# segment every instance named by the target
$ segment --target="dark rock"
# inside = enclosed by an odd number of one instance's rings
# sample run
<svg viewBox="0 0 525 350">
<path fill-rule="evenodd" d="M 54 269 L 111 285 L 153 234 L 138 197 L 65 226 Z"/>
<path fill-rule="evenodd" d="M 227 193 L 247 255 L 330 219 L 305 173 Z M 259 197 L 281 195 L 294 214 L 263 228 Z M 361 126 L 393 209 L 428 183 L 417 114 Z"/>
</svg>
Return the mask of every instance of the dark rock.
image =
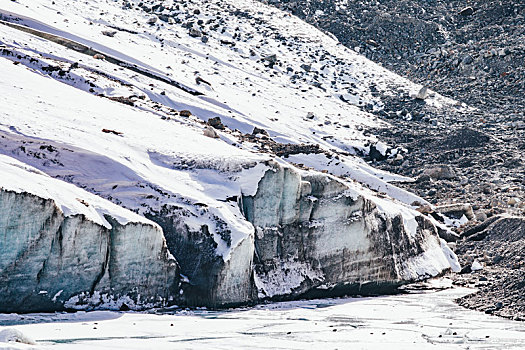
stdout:
<svg viewBox="0 0 525 350">
<path fill-rule="evenodd" d="M 225 128 L 225 127 L 222 122 L 220 117 L 213 117 L 215 118 L 210 118 L 207 122 L 208 125 L 216 129 L 220 130 L 224 130 Z"/>
<path fill-rule="evenodd" d="M 202 78 L 203 77 L 197 76 L 195 80 L 198 85 L 202 83 L 206 84 L 207 85 L 211 86 L 211 84 L 207 81 Z"/>
<path fill-rule="evenodd" d="M 474 10 L 471 6 L 463 8 L 460 12 L 459 10 L 459 15 L 460 15 L 465 17 L 470 16 L 474 13 Z"/>
<path fill-rule="evenodd" d="M 432 180 L 432 179 L 429 175 L 423 174 L 418 177 L 416 181 L 418 182 L 416 183 L 424 183 L 431 182 Z M 434 189 L 434 193 L 435 195 L 435 191 Z"/>
<path fill-rule="evenodd" d="M 371 145 L 370 148 L 369 155 L 370 159 L 375 160 L 380 160 L 378 161 L 384 160 L 388 157 L 387 156 L 386 154 L 382 154 L 376 147 L 375 145 Z"/>
<path fill-rule="evenodd" d="M 466 65 L 468 65 L 472 63 L 473 63 L 474 60 L 473 59 L 471 55 L 465 55 L 462 60 L 462 63 Z"/>
<path fill-rule="evenodd" d="M 469 265 L 464 265 L 461 270 L 460 273 L 461 274 L 465 274 L 473 272 L 472 271 L 470 263 Z"/>
<path fill-rule="evenodd" d="M 183 117 L 190 117 L 192 115 L 191 111 L 187 110 L 181 110 L 180 112 L 179 110 L 179 115 Z"/>
<path fill-rule="evenodd" d="M 490 137 L 487 134 L 467 127 L 452 131 L 445 139 L 439 142 L 440 146 L 447 149 L 458 149 L 476 147 L 483 147 L 490 141 Z"/>
<path fill-rule="evenodd" d="M 154 17 L 150 17 L 147 21 L 148 24 L 152 25 L 156 23 L 158 19 L 158 17 L 156 16 L 152 16 Z"/>
<path fill-rule="evenodd" d="M 192 27 L 189 31 L 189 35 L 192 37 L 200 37 L 202 36 L 202 32 L 200 30 L 193 28 Z"/>
<path fill-rule="evenodd" d="M 266 56 L 261 59 L 264 61 L 266 61 L 273 65 L 274 64 L 277 62 L 277 56 L 276 54 L 273 54 Z"/>
<path fill-rule="evenodd" d="M 102 31 L 102 34 L 106 36 L 113 37 L 114 37 L 117 32 L 115 31 Z"/>
<path fill-rule="evenodd" d="M 432 178 L 433 179 L 439 180 L 446 179 L 454 179 L 456 176 L 454 171 L 451 166 L 442 164 L 444 165 L 437 165 L 433 167 L 425 169 L 422 174 L 422 175 L 426 175 Z"/>
<path fill-rule="evenodd" d="M 268 132 L 265 130 L 261 128 L 255 127 L 254 128 L 252 132 L 252 135 L 257 135 L 259 134 L 269 136 Z"/>
<path fill-rule="evenodd" d="M 119 102 L 130 106 L 134 106 L 134 102 L 132 98 L 130 97 L 116 96 L 107 97 L 107 98 L 113 101 Z"/>
</svg>

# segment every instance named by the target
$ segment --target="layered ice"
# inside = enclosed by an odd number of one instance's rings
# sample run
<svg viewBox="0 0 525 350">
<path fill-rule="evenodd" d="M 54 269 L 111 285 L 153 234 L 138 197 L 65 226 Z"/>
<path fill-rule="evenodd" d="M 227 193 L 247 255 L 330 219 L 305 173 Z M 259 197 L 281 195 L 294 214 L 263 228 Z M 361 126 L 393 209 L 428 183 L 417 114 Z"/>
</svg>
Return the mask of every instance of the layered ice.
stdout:
<svg viewBox="0 0 525 350">
<path fill-rule="evenodd" d="M 332 176 L 310 171 L 300 171 L 274 163 L 259 184 L 259 188 L 255 196 L 244 196 L 242 202 L 244 214 L 255 227 L 255 279 L 260 298 L 288 298 L 300 296 L 337 295 L 348 293 L 381 293 L 392 291 L 401 284 L 437 275 L 450 267 L 434 225 L 420 214 L 399 204 L 385 210 L 380 207 L 381 201 L 352 185 Z"/>
<path fill-rule="evenodd" d="M 167 304 L 179 288 L 176 261 L 168 251 L 162 232 L 158 225 L 129 211 L 74 186 L 52 178 L 24 164 L 5 156 L 0 156 L 0 214 L 0 311 L 7 312 L 49 311 L 67 308 L 93 308 L 98 307 L 121 308 L 124 299 L 130 308 L 141 308 Z M 106 295 L 107 306 L 91 297 L 101 294 Z"/>
</svg>

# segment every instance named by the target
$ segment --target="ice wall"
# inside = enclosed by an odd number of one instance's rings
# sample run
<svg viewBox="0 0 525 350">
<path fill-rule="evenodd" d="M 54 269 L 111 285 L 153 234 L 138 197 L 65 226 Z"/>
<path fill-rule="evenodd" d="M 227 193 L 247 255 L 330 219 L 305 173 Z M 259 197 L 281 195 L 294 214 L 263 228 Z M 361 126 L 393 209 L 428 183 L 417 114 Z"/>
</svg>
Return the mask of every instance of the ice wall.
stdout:
<svg viewBox="0 0 525 350">
<path fill-rule="evenodd" d="M 282 163 L 269 161 L 265 163 L 267 169 L 253 194 L 239 195 L 231 210 L 239 210 L 238 223 L 253 223 L 253 232 L 239 241 L 232 240 L 233 222 L 226 223 L 201 203 L 198 211 L 173 204 L 165 204 L 158 210 L 149 209 L 146 215 L 149 221 L 74 186 L 41 174 L 25 171 L 19 163 L 8 171 L 0 167 L 2 179 L 15 181 L 20 174 L 25 176 L 14 189 L 0 188 L 0 312 L 18 312 L 105 308 L 116 309 L 139 309 L 170 304 L 222 307 L 258 302 L 267 299 L 287 299 L 341 295 L 349 293 L 380 294 L 391 292 L 401 284 L 437 275 L 451 267 L 433 224 L 424 217 L 399 204 L 380 199 L 331 175 L 310 171 L 302 171 Z M 46 192 L 38 187 L 44 181 Z M 33 194 L 19 189 L 30 188 Z"/>
<path fill-rule="evenodd" d="M 239 195 L 238 204 L 245 219 L 254 225 L 254 234 L 246 236 L 239 245 L 232 246 L 229 226 L 203 208 L 200 219 L 201 226 L 194 225 L 195 214 L 182 207 L 166 205 L 159 211 L 146 215 L 162 227 L 171 253 L 176 257 L 184 277 L 181 296 L 178 301 L 182 304 L 222 307 L 257 302 L 267 299 L 277 300 L 304 297 L 322 297 L 349 294 L 381 294 L 393 292 L 399 285 L 438 275 L 450 269 L 450 261 L 456 261 L 452 253 L 443 247 L 434 225 L 423 216 L 401 204 L 379 198 L 358 187 L 327 174 L 311 171 L 302 171 L 280 162 L 265 162 L 267 169 L 253 195 Z M 217 234 L 231 252 L 226 260 L 221 253 L 216 239 Z"/>
<path fill-rule="evenodd" d="M 436 275 L 448 269 L 450 265 L 444 253 L 435 227 L 423 216 L 394 204 L 387 210 L 380 209 L 372 197 L 350 188 L 348 184 L 331 176 L 315 172 L 303 172 L 274 163 L 261 181 L 256 196 L 243 196 L 242 205 L 246 217 L 255 227 L 255 279 L 260 298 L 291 298 L 299 296 L 324 296 L 348 293 L 379 294 L 391 291 L 400 284 Z"/>
<path fill-rule="evenodd" d="M 131 222 L 123 225 L 106 215 L 112 226 L 107 228 L 91 221 L 81 214 L 66 217 L 52 199 L 46 199 L 27 193 L 18 193 L 1 189 L 0 194 L 0 287 L 0 312 L 28 312 L 60 310 L 66 308 L 87 309 L 95 307 L 117 309 L 123 307 L 139 308 L 163 305 L 178 291 L 177 265 L 174 259 L 168 252 L 160 229 L 156 226 Z"/>
<path fill-rule="evenodd" d="M 180 266 L 180 271 L 183 276 L 182 289 L 179 298 L 179 303 L 196 306 L 226 307 L 253 302 L 256 298 L 256 292 L 253 282 L 253 270 L 252 263 L 254 252 L 254 239 L 253 234 L 249 235 L 236 245 L 232 247 L 230 227 L 216 217 L 208 218 L 205 208 L 200 219 L 202 223 L 198 228 L 188 223 L 193 221 L 193 214 L 184 208 L 177 206 L 170 206 L 166 205 L 160 211 L 147 213 L 146 216 L 160 225 L 164 232 L 169 250 L 176 258 Z M 217 244 L 214 234 L 218 235 L 229 251 L 227 258 L 224 257 Z"/>
</svg>

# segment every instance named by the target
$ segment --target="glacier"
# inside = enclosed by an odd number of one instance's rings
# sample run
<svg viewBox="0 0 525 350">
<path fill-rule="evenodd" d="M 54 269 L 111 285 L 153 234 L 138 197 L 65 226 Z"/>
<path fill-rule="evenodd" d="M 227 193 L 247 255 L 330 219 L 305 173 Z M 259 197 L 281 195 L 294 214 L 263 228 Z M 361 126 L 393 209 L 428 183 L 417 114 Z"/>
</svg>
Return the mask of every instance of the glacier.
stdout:
<svg viewBox="0 0 525 350">
<path fill-rule="evenodd" d="M 225 307 L 264 301 L 339 295 L 389 293 L 402 284 L 435 276 L 457 267 L 457 259 L 439 237 L 435 223 L 413 209 L 426 201 L 395 186 L 395 182 L 412 180 L 377 170 L 358 156 L 380 140 L 363 130 L 383 123 L 361 109 L 362 104 L 380 108 L 380 99 L 369 92 L 372 85 L 387 95 L 403 90 L 418 91 L 418 87 L 347 49 L 314 28 L 282 12 L 253 1 L 191 1 L 167 5 L 163 14 L 174 20 L 146 24 L 152 14 L 143 11 L 135 0 L 123 8 L 119 2 L 102 0 L 80 3 L 35 1 L 27 5 L 14 2 L 0 4 L 0 158 L 0 228 L 3 232 L 0 252 L 1 312 L 48 311 L 70 309 L 140 309 L 170 305 Z M 191 15 L 208 24 L 217 16 L 225 31 L 207 31 L 208 43 L 188 35 L 188 28 L 177 21 Z M 213 139 L 205 135 L 208 120 L 219 117 L 224 125 Z M 440 109 L 456 103 L 436 94 L 427 101 Z M 355 85 L 352 102 L 341 100 L 340 94 Z M 286 70 L 311 61 L 313 70 Z M 277 62 L 270 68 L 265 57 L 276 51 Z M 116 27 L 119 34 L 111 38 L 101 32 Z M 304 145 L 316 145 L 317 153 L 304 153 Z M 300 150 L 281 156 L 278 150 L 295 148 Z M 82 53 L 90 46 L 98 55 Z M 312 60 L 314 51 L 325 61 Z M 311 85 L 319 79 L 324 86 Z"/>
<path fill-rule="evenodd" d="M 387 211 L 379 209 L 384 203 L 363 191 L 335 177 L 312 171 L 300 171 L 274 163 L 260 182 L 256 196 L 242 196 L 243 215 L 255 226 L 255 279 L 260 297 L 275 299 L 350 294 L 390 293 L 401 284 L 437 275 L 451 266 L 441 250 L 441 242 L 434 225 L 415 211 Z M 405 224 L 412 221 L 414 225 Z"/>
<path fill-rule="evenodd" d="M 61 310 L 65 308 L 80 309 L 90 309 L 100 307 L 119 309 L 125 304 L 129 308 L 140 308 L 166 305 L 178 290 L 179 285 L 178 266 L 172 255 L 168 252 L 165 239 L 158 225 L 74 186 L 52 178 L 9 157 L 0 156 L 0 176 L 3 182 L 0 192 L 0 277 L 0 312 L 28 312 Z"/>
</svg>

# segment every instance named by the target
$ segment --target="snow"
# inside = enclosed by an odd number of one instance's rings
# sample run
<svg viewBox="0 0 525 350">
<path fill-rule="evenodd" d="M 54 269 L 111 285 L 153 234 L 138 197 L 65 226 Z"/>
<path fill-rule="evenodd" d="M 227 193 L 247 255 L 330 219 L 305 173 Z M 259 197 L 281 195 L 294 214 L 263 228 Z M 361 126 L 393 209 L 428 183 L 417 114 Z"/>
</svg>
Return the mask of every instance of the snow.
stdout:
<svg viewBox="0 0 525 350">
<path fill-rule="evenodd" d="M 276 139 L 292 142 L 318 143 L 323 147 L 351 151 L 355 148 L 362 149 L 368 137 L 357 131 L 358 125 L 375 126 L 381 123 L 353 106 L 342 103 L 336 96 L 328 98 L 319 89 L 290 93 L 289 77 L 274 70 L 262 72 L 260 64 L 240 53 L 248 50 L 259 37 L 238 44 L 235 50 L 228 50 L 212 39 L 209 44 L 197 43 L 180 27 L 141 26 L 145 16 L 133 11 L 123 11 L 111 1 L 94 1 L 70 6 L 68 2 L 58 1 L 51 5 L 41 1 L 33 1 L 29 7 L 15 2 L 2 4 L 2 13 L 22 19 L 19 23 L 79 42 L 164 77 L 168 74 L 191 89 L 200 90 L 203 86 L 193 83 L 195 71 L 212 83 L 213 89 L 200 97 L 192 97 L 162 83 L 154 82 L 155 89 L 148 89 L 149 80 L 121 69 L 115 70 L 110 63 L 84 56 L 72 50 L 65 50 L 57 45 L 32 38 L 28 35 L 6 27 L 1 27 L 1 42 L 26 54 L 30 51 L 48 58 L 58 58 L 63 62 L 77 62 L 89 72 L 95 69 L 110 73 L 111 77 L 132 85 L 127 94 L 138 93 L 145 95 L 153 101 L 177 109 L 188 109 L 200 119 L 207 120 L 212 116 L 219 116 L 229 128 L 251 133 L 253 126 L 263 127 Z M 252 13 L 263 13 L 262 17 L 275 19 L 277 30 L 291 38 L 299 37 L 297 44 L 290 52 L 279 49 L 279 59 L 285 64 L 298 65 L 296 56 L 303 57 L 314 47 L 335 57 L 348 61 L 348 70 L 333 73 L 342 73 L 341 84 L 348 82 L 360 82 L 360 99 L 378 104 L 367 91 L 366 85 L 379 80 L 383 86 L 395 85 L 412 87 L 410 83 L 342 47 L 335 41 L 296 19 L 257 3 L 247 1 L 227 4 Z M 104 82 L 97 76 L 95 91 L 110 96 L 124 95 L 126 89 L 114 83 Z M 132 19 L 137 21 L 135 30 L 144 34 L 136 35 L 119 31 L 116 39 L 101 34 L 102 29 L 109 29 L 106 24 L 120 25 L 130 29 Z M 100 104 L 102 108 L 91 111 L 90 115 L 99 115 L 100 110 L 112 111 L 111 115 L 118 115 L 123 108 L 108 106 L 117 104 L 83 96 L 82 104 Z M 171 158 L 179 157 L 191 148 L 189 154 L 202 156 L 203 152 L 195 152 L 195 142 L 201 144 L 202 138 L 190 134 L 185 136 L 181 145 L 190 145 Z M 106 118 L 101 114 L 106 129 L 118 129 L 126 136 L 137 137 L 128 130 L 122 130 L 123 122 L 121 118 Z M 304 119 L 306 111 L 314 111 L 320 119 L 331 123 L 320 128 Z M 346 157 L 342 162 L 360 174 L 364 164 L 352 157 Z M 225 148 L 223 143 L 202 141 L 202 148 L 224 149 L 229 153 L 237 153 L 237 149 Z M 247 34 L 254 35 L 252 24 L 238 17 L 236 25 Z M 177 70 L 164 68 L 175 59 L 190 60 Z M 268 115 L 270 110 L 287 117 L 278 121 Z M 251 86 L 257 86 L 264 96 L 251 96 Z M 9 121 L 20 132 L 31 135 L 42 129 L 29 133 L 13 122 Z M 69 81 L 75 87 L 87 91 L 87 85 Z M 143 131 L 156 126 L 157 122 L 151 121 L 147 127 L 134 128 Z M 169 44 L 159 47 L 157 39 L 162 36 Z M 156 139 L 164 143 L 166 139 L 153 130 Z M 277 49 L 280 44 L 272 41 L 267 46 Z M 98 8 L 104 8 L 105 16 L 100 18 Z M 359 181 L 371 176 L 355 175 Z M 91 81 L 86 72 L 78 74 Z M 167 128 L 165 121 L 162 126 L 172 133 L 174 128 Z M 55 140 L 56 135 L 41 135 Z M 143 142 L 148 146 L 158 152 L 149 142 Z M 340 128 L 343 123 L 349 124 L 349 128 Z M 334 134 L 332 140 L 323 137 Z M 127 124 L 136 126 L 135 120 Z M 126 107 L 126 114 L 133 109 Z M 71 139 L 61 141 L 70 144 Z M 314 102 L 321 98 L 323 103 Z M 261 24 L 266 30 L 268 24 Z M 66 88 L 59 95 L 64 96 Z M 67 22 L 63 18 L 67 12 Z M 159 91 L 167 91 L 164 96 Z M 21 107 L 14 104 L 13 109 Z"/>
<path fill-rule="evenodd" d="M 446 257 L 450 265 L 453 272 L 457 273 L 461 271 L 461 267 L 458 261 L 458 259 L 456 255 L 443 239 L 440 239 L 441 246 Z"/>
<path fill-rule="evenodd" d="M 61 295 L 63 291 L 62 289 L 60 290 L 53 296 L 52 301 L 55 302 L 60 295 Z"/>
<path fill-rule="evenodd" d="M 174 15 L 181 20 L 198 8 L 203 22 L 219 16 L 223 21 L 218 31 L 207 31 L 208 44 L 188 35 L 188 28 L 158 20 L 152 25 L 146 24 L 152 15 L 136 9 L 123 10 L 119 1 L 18 0 L 0 2 L 0 12 L 8 21 L 71 40 L 101 52 L 107 59 L 99 59 L 5 25 L 0 25 L 0 187 L 6 190 L 29 193 L 54 200 L 66 216 L 81 214 L 108 228 L 104 215 L 109 214 L 121 223 L 140 222 L 156 225 L 141 215 L 168 205 L 184 208 L 190 214 L 183 224 L 195 230 L 206 224 L 217 245 L 216 253 L 235 267 L 228 271 L 235 280 L 245 270 L 235 259 L 252 259 L 254 227 L 246 221 L 233 198 L 255 195 L 262 176 L 273 167 L 266 165 L 272 160 L 284 166 L 294 162 L 338 177 L 351 188 L 344 195 L 370 199 L 385 215 L 402 215 L 407 232 L 415 238 L 418 213 L 408 206 L 426 201 L 393 185 L 411 179 L 379 171 L 356 156 L 373 144 L 383 154 L 397 145 L 388 145 L 362 130 L 388 125 L 360 109 L 365 105 L 382 108 L 381 100 L 371 94 L 370 85 L 389 95 L 417 90 L 421 88 L 371 62 L 321 32 L 290 15 L 253 0 L 192 0 L 179 3 L 183 8 Z M 525 339 L 523 327 L 459 308 L 451 300 L 471 291 L 457 289 L 438 293 L 377 298 L 336 299 L 289 302 L 226 311 L 180 310 L 167 314 L 106 312 L 59 314 L 0 315 L 0 324 L 17 327 L 0 329 L 0 349 L 80 349 L 261 348 L 303 349 L 313 347 L 382 349 L 386 346 L 407 349 L 446 348 L 519 348 Z M 437 273 L 445 265 L 457 270 L 457 260 L 446 244 L 436 239 L 425 253 L 405 263 L 407 279 Z M 320 278 L 309 266 L 289 260 L 290 275 L 269 275 L 270 281 L 255 280 L 261 292 L 271 295 L 288 292 L 306 278 Z M 319 145 L 321 154 L 296 154 L 282 159 L 264 150 L 264 145 L 242 139 L 256 127 L 263 128 L 274 142 Z M 122 302 L 133 307 L 131 300 L 114 300 L 97 292 L 86 301 L 117 309 Z M 205 121 L 219 116 L 227 130 L 215 130 L 220 138 L 204 137 Z M 425 102 L 445 108 L 456 102 L 431 93 Z M 220 221 L 230 230 L 231 238 L 227 243 L 217 230 Z M 275 53 L 278 63 L 271 69 L 261 59 Z M 110 99 L 133 97 L 134 107 Z M 114 37 L 103 35 L 102 31 L 119 29 Z M 450 322 L 458 329 L 458 336 L 449 334 Z M 51 291 L 52 300 L 60 299 L 61 291 Z M 73 296 L 67 305 L 74 306 L 81 296 Z M 191 110 L 191 116 L 181 116 L 180 110 Z M 124 62 L 120 65 L 111 63 L 111 57 Z M 300 67 L 303 62 L 311 66 L 308 71 Z M 211 84 L 198 83 L 197 76 Z"/>
<path fill-rule="evenodd" d="M 388 150 L 388 146 L 383 142 L 380 141 L 376 143 L 375 146 L 377 150 L 382 156 L 386 156 L 387 150 Z"/>
<path fill-rule="evenodd" d="M 478 271 L 483 269 L 483 265 L 477 260 L 474 260 L 473 264 L 472 262 L 471 270 L 474 271 Z"/>
<path fill-rule="evenodd" d="M 0 154 L 0 177 L 3 181 L 0 185 L 0 189 L 12 191 L 19 193 L 26 192 L 35 195 L 39 197 L 53 200 L 66 216 L 81 214 L 92 221 L 108 228 L 112 228 L 103 216 L 106 214 L 110 215 L 124 225 L 129 222 L 133 222 L 146 223 L 156 227 L 157 225 L 149 220 L 99 197 L 85 191 L 75 186 L 53 178 L 32 167 L 18 161 L 10 157 Z"/>
<path fill-rule="evenodd" d="M 2 5 L 4 14 L 14 13 L 22 19 L 20 23 L 74 40 L 160 75 L 168 75 L 188 87 L 205 92 L 206 96 L 194 97 L 188 96 L 164 84 L 156 84 L 152 92 L 141 77 L 129 76 L 125 70 L 115 71 L 105 62 L 88 58 L 74 52 L 67 52 L 48 43 L 30 43 L 47 56 L 55 55 L 72 62 L 82 60 L 82 64 L 98 67 L 129 83 L 155 101 L 177 109 L 190 109 L 199 119 L 206 120 L 213 116 L 219 116 L 228 128 L 250 133 L 255 125 L 266 129 L 273 138 L 282 142 L 319 144 L 325 149 L 334 149 L 352 153 L 356 149 L 364 150 L 368 139 L 375 140 L 373 136 L 365 136 L 358 129 L 362 126 L 379 126 L 383 123 L 339 99 L 339 95 L 349 83 L 357 84 L 356 98 L 360 104 L 371 103 L 380 106 L 380 101 L 373 97 L 366 86 L 377 83 L 380 89 L 415 89 L 415 85 L 369 61 L 314 28 L 287 14 L 253 1 L 238 1 L 208 2 L 204 9 L 200 1 L 189 2 L 190 8 L 199 8 L 202 13 L 199 17 L 204 20 L 213 17 L 215 11 L 230 7 L 249 13 L 263 20 L 256 25 L 250 20 L 233 16 L 224 16 L 226 32 L 222 36 L 214 32 L 206 33 L 211 37 L 207 45 L 189 36 L 186 29 L 173 25 L 143 26 L 148 15 L 120 9 L 114 2 L 101 0 L 71 5 L 67 2 L 57 1 L 52 5 L 37 0 L 27 7 L 15 2 Z M 326 91 L 311 87 L 302 89 L 290 82 L 290 74 L 281 72 L 286 65 L 295 68 L 310 59 L 309 55 L 315 51 L 326 54 L 324 61 L 312 62 L 312 68 L 323 68 L 321 79 Z M 249 39 L 236 42 L 235 48 L 229 49 L 217 41 L 223 36 L 231 38 L 229 30 L 234 28 Z M 136 30 L 140 36 L 120 31 L 114 39 L 100 33 L 110 24 Z M 281 65 L 273 69 L 265 68 L 256 59 L 275 52 Z M 283 35 L 293 44 L 286 49 L 270 35 L 261 34 L 272 30 Z M 3 28 L 9 35 L 4 38 L 6 44 L 15 46 L 24 40 L 12 30 Z M 203 84 L 193 83 L 196 73 L 212 83 L 211 91 L 203 91 Z M 180 60 L 187 62 L 176 69 L 165 69 Z M 314 73 L 301 71 L 300 76 L 309 81 Z M 342 162 L 354 167 L 355 159 L 347 158 Z M 314 121 L 304 117 L 309 112 L 318 116 Z M 452 102 L 440 96 L 435 96 L 444 104 Z M 112 95 L 116 90 L 112 89 L 100 91 Z M 246 54 L 255 49 L 255 56 L 251 57 Z M 335 87 L 329 85 L 331 80 L 338 81 Z M 263 49 L 257 48 L 262 40 L 265 44 Z M 99 8 L 104 8 L 104 16 L 100 16 Z M 158 92 L 163 90 L 167 92 L 163 97 Z M 67 22 L 63 18 L 67 12 Z M 323 123 L 321 128 L 316 124 Z"/>
<path fill-rule="evenodd" d="M 363 161 L 355 159 L 350 159 L 346 156 L 341 156 L 328 158 L 325 154 L 300 154 L 289 155 L 288 157 L 284 159 L 294 164 L 301 164 L 305 166 L 319 171 L 326 170 L 331 174 L 359 182 L 378 192 L 382 192 L 386 194 L 390 197 L 408 205 L 412 205 L 415 202 L 422 204 L 429 204 L 426 200 L 414 194 L 393 185 L 394 182 L 409 182 L 414 180 L 410 178 L 388 173 L 371 167 Z"/>
<path fill-rule="evenodd" d="M 36 158 L 20 158 L 54 177 L 66 177 L 72 182 L 87 188 L 96 189 L 97 194 L 116 196 L 126 208 L 140 209 L 145 197 L 151 194 L 133 185 L 145 180 L 171 193 L 191 199 L 195 202 L 210 203 L 211 210 L 216 209 L 216 214 L 237 229 L 233 234 L 237 242 L 254 231 L 250 224 L 235 218 L 229 207 L 216 200 L 239 194 L 241 185 L 227 178 L 235 175 L 241 178 L 242 166 L 265 158 L 238 149 L 218 140 L 202 137 L 200 129 L 168 127 L 162 119 L 154 124 L 148 115 L 111 101 L 101 99 L 58 82 L 33 73 L 21 67 L 14 66 L 5 60 L 0 60 L 0 68 L 4 73 L 0 78 L 0 84 L 13 84 L 15 88 L 3 88 L 5 94 L 0 98 L 5 105 L 0 133 L 11 133 L 15 124 L 17 136 L 6 135 L 24 140 L 26 150 L 33 146 L 26 141 L 34 143 L 37 150 L 43 145 L 53 144 L 57 149 L 62 148 L 60 162 L 67 165 L 67 169 Z M 215 175 L 206 179 L 204 171 L 190 172 L 171 169 L 177 162 L 182 165 L 191 163 L 191 167 L 200 168 L 216 168 Z M 252 192 L 258 181 L 256 174 L 263 174 L 260 166 L 250 172 L 251 177 L 243 177 L 242 187 Z M 22 119 L 19 112 L 28 104 L 36 106 L 46 105 L 39 113 L 26 113 Z M 74 208 L 74 212 L 94 210 L 88 208 L 84 209 L 81 203 L 70 202 L 63 209 Z M 3 147 L 3 152 L 20 157 L 19 150 L 9 150 L 9 144 Z M 102 129 L 118 130 L 123 136 L 101 133 Z M 231 168 L 236 174 L 217 176 Z M 19 99 L 19 89 L 24 89 L 25 100 Z M 230 250 L 225 248 L 221 252 L 226 258 Z M 111 191 L 114 185 L 119 186 L 116 191 Z M 84 105 L 90 105 L 89 109 L 83 109 Z"/>
<path fill-rule="evenodd" d="M 433 243 L 435 242 L 430 242 L 423 253 L 414 257 L 409 258 L 408 261 L 402 263 L 402 267 L 400 269 L 400 273 L 403 278 L 409 280 L 409 279 L 420 280 L 425 276 L 428 277 L 433 277 L 439 274 L 445 266 L 450 266 L 449 261 L 454 259 L 449 255 L 447 255 L 448 250 L 442 246 L 441 242 Z"/>
<path fill-rule="evenodd" d="M 8 328 L 0 330 L 0 345 L 1 347 L 1 343 L 20 343 L 24 344 L 35 345 L 36 344 L 34 340 L 18 330 L 13 328 Z"/>
<path fill-rule="evenodd" d="M 465 224 L 469 221 L 467 217 L 464 215 L 461 216 L 461 218 L 457 219 L 449 217 L 443 214 L 444 224 L 449 227 L 453 227 L 457 228 Z"/>
<path fill-rule="evenodd" d="M 373 143 L 385 154 L 387 149 L 396 149 L 395 145 L 387 145 L 362 130 L 388 125 L 362 110 L 365 105 L 382 108 L 381 100 L 371 94 L 371 86 L 389 95 L 416 90 L 417 86 L 344 47 L 331 37 L 290 15 L 253 0 L 185 1 L 171 15 L 183 22 L 198 9 L 197 20 L 219 22 L 219 30 L 206 29 L 207 43 L 190 36 L 186 27 L 157 20 L 148 24 L 153 15 L 137 8 L 138 0 L 131 0 L 132 8 L 126 10 L 119 1 L 99 0 L 84 2 L 34 0 L 1 2 L 0 13 L 7 22 L 41 31 L 37 36 L 6 25 L 0 25 L 0 103 L 2 107 L 0 125 L 0 153 L 37 172 L 42 186 L 35 190 L 30 176 L 16 187 L 18 191 L 31 189 L 48 198 L 56 198 L 65 214 L 84 213 L 106 225 L 103 215 L 108 209 L 123 221 L 158 212 L 165 207 L 182 208 L 187 215 L 183 225 L 196 232 L 206 225 L 216 244 L 216 252 L 225 262 L 235 258 L 234 249 L 239 248 L 239 254 L 250 259 L 254 228 L 243 216 L 235 199 L 243 195 L 254 195 L 272 160 L 284 166 L 299 163 L 341 178 L 350 188 L 352 197 L 365 196 L 389 216 L 402 215 L 407 231 L 415 237 L 417 213 L 408 206 L 426 203 L 423 199 L 397 187 L 392 183 L 413 180 L 376 170 L 356 155 L 365 153 Z M 318 145 L 322 154 L 295 154 L 286 159 L 278 157 L 267 149 L 269 142 Z M 219 116 L 226 129 L 216 131 L 218 138 L 204 137 L 205 122 Z M 426 98 L 429 104 L 447 106 L 455 102 L 435 94 Z M 446 259 L 433 247 L 428 257 L 437 259 L 432 271 Z M 255 127 L 263 128 L 269 136 L 248 139 Z M 99 51 L 105 58 L 83 54 L 80 45 Z M 72 186 L 106 200 L 77 195 Z M 264 58 L 274 54 L 278 62 L 271 68 Z M 68 48 L 56 43 L 64 38 L 75 41 Z M 12 167 L 2 163 L 3 171 L 17 177 Z M 117 30 L 113 38 L 102 33 L 108 30 Z M 88 208 L 75 198 L 87 198 Z M 110 207 L 107 200 L 126 210 Z M 230 238 L 223 238 L 224 229 Z"/>
<path fill-rule="evenodd" d="M 86 312 L 48 314 L 0 315 L 0 325 L 7 325 L 9 330 L 14 328 L 35 339 L 38 345 L 14 343 L 0 343 L 0 348 L 37 349 L 160 349 L 189 349 L 202 348 L 225 349 L 301 349 L 317 347 L 327 348 L 380 349 L 386 348 L 423 350 L 430 349 L 521 349 L 525 340 L 525 324 L 465 309 L 455 304 L 453 300 L 474 291 L 463 288 L 431 292 L 372 298 L 349 298 L 299 301 L 275 303 L 249 308 L 220 311 L 202 310 L 174 310 L 159 314 L 128 312 Z"/>
</svg>

